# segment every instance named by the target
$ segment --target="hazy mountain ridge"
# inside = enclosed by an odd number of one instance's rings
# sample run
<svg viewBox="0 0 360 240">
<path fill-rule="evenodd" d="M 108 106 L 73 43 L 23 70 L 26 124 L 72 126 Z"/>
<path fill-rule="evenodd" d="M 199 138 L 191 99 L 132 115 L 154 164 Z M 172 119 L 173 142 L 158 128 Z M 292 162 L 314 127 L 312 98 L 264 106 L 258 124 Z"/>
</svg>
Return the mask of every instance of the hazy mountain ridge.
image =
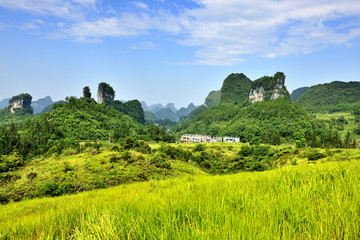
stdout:
<svg viewBox="0 0 360 240">
<path fill-rule="evenodd" d="M 187 108 L 183 107 L 177 110 L 174 103 L 169 103 L 164 106 L 161 104 L 153 104 L 149 106 L 147 104 L 145 101 L 141 101 L 141 104 L 145 112 L 146 111 L 152 113 L 157 119 L 162 120 L 168 119 L 175 122 L 178 122 L 182 116 L 186 116 L 190 114 L 190 112 L 196 108 L 198 107 L 191 103 L 186 107 Z M 149 120 L 152 118 L 148 113 Z"/>
</svg>

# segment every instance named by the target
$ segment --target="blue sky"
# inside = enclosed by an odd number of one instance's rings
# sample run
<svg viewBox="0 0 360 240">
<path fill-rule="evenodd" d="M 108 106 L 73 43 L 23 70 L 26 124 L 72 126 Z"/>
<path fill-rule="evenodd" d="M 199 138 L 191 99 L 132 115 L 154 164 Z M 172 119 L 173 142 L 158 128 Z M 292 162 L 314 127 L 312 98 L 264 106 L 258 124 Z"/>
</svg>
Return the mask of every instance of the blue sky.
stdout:
<svg viewBox="0 0 360 240">
<path fill-rule="evenodd" d="M 290 92 L 296 88 L 334 81 L 360 81 L 360 2 L 356 0 L 187 0 L 180 1 L 152 0 L 147 1 L 99 0 L 0 0 L 0 99 L 26 92 L 31 94 L 34 100 L 50 95 L 54 100 L 63 99 L 67 96 L 81 96 L 83 86 L 89 86 L 95 98 L 98 84 L 103 81 L 109 83 L 116 92 L 116 99 L 130 100 L 134 99 L 145 100 L 148 104 L 173 102 L 178 108 L 193 103 L 200 105 L 210 91 L 220 89 L 223 81 L 230 73 L 243 73 L 253 80 L 265 75 L 272 75 L 278 71 L 286 73 L 286 86 Z"/>
</svg>

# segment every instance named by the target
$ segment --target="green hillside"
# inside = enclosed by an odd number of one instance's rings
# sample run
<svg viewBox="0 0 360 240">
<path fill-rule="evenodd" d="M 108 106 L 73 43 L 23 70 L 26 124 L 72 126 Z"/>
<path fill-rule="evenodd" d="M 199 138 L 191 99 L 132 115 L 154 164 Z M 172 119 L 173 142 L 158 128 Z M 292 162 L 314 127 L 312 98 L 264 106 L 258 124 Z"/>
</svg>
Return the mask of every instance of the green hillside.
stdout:
<svg viewBox="0 0 360 240">
<path fill-rule="evenodd" d="M 334 82 L 312 86 L 297 99 L 296 102 L 308 111 L 312 113 L 321 113 L 344 112 L 351 112 L 354 106 L 360 106 L 360 82 L 346 82 L 334 81 Z"/>
<path fill-rule="evenodd" d="M 294 166 L 271 171 L 222 176 L 190 176 L 163 181 L 152 181 L 121 186 L 109 189 L 93 191 L 70 196 L 39 199 L 0 206 L 0 239 L 7 239 L 360 239 L 360 194 L 359 161 L 342 161 L 329 163 Z"/>
<path fill-rule="evenodd" d="M 309 87 L 304 87 L 296 89 L 291 93 L 291 98 L 290 96 L 291 101 L 296 101 L 303 93 L 309 89 Z"/>
<path fill-rule="evenodd" d="M 16 153 L 26 159 L 30 159 L 34 156 L 45 155 L 50 155 L 54 153 L 61 154 L 63 150 L 70 148 L 79 149 L 79 143 L 85 141 L 95 142 L 104 141 L 117 142 L 121 141 L 127 137 L 132 137 L 149 141 L 174 141 L 172 137 L 163 130 L 153 125 L 145 126 L 139 123 L 129 116 L 120 111 L 102 104 L 96 103 L 93 99 L 85 98 L 76 99 L 72 97 L 67 99 L 65 104 L 57 104 L 53 105 L 53 111 L 44 113 L 27 119 L 17 126 L 4 127 L 0 128 L 1 135 L 0 142 L 0 155 L 6 155 Z M 132 114 L 138 113 L 136 107 Z"/>
<path fill-rule="evenodd" d="M 251 86 L 251 80 L 243 74 L 241 73 L 239 74 L 230 74 L 224 81 L 222 87 L 220 91 L 220 99 L 221 97 L 220 103 L 226 103 L 237 104 L 242 103 L 248 100 L 248 97 Z"/>
<path fill-rule="evenodd" d="M 219 104 L 221 99 L 221 91 L 219 90 L 215 91 L 211 91 L 206 98 L 204 104 L 208 107 L 215 106 Z"/>
<path fill-rule="evenodd" d="M 248 142 L 252 139 L 258 137 L 263 143 L 278 144 L 282 142 L 290 142 L 303 141 L 312 146 L 343 146 L 336 132 L 325 126 L 324 124 L 308 114 L 303 108 L 287 99 L 277 99 L 272 101 L 265 101 L 256 103 L 243 107 L 236 105 L 228 104 L 224 104 L 210 108 L 202 112 L 193 119 L 185 122 L 173 130 L 179 134 L 192 133 L 207 134 L 213 136 L 233 136 L 240 137 L 241 141 Z"/>
</svg>

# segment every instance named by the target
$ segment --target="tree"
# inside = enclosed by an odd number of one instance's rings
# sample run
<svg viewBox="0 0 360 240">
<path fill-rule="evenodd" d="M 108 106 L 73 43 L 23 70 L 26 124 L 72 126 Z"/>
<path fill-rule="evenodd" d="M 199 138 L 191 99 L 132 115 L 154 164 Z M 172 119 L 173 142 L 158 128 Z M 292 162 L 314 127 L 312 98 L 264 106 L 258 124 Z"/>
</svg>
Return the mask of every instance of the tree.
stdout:
<svg viewBox="0 0 360 240">
<path fill-rule="evenodd" d="M 91 98 L 91 94 L 90 89 L 88 86 L 85 86 L 83 89 L 83 97 L 87 98 Z"/>
</svg>

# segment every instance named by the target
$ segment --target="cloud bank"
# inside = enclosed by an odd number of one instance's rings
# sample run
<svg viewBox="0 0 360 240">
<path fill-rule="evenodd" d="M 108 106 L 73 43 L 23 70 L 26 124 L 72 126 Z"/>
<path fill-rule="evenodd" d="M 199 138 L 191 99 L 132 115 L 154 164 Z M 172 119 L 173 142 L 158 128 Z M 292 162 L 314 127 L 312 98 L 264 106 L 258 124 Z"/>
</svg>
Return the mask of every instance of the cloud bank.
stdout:
<svg viewBox="0 0 360 240">
<path fill-rule="evenodd" d="M 360 38 L 360 5 L 358 0 L 320 0 L 314 1 L 304 0 L 194 0 L 192 7 L 177 5 L 171 8 L 163 2 L 155 6 L 139 1 L 130 2 L 121 6 L 102 6 L 102 1 L 92 0 L 0 0 L 0 7 L 32 13 L 38 20 L 40 15 L 57 17 L 58 23 L 61 19 L 62 24 L 58 24 L 49 35 L 56 38 L 63 38 L 82 42 L 99 42 L 108 37 L 117 38 L 147 38 L 146 42 L 153 42 L 151 34 L 155 31 L 159 33 L 173 36 L 178 45 L 194 47 L 193 64 L 220 65 L 233 65 L 253 57 L 270 58 L 300 54 L 307 54 L 320 49 L 336 45 L 350 45 Z"/>
</svg>

